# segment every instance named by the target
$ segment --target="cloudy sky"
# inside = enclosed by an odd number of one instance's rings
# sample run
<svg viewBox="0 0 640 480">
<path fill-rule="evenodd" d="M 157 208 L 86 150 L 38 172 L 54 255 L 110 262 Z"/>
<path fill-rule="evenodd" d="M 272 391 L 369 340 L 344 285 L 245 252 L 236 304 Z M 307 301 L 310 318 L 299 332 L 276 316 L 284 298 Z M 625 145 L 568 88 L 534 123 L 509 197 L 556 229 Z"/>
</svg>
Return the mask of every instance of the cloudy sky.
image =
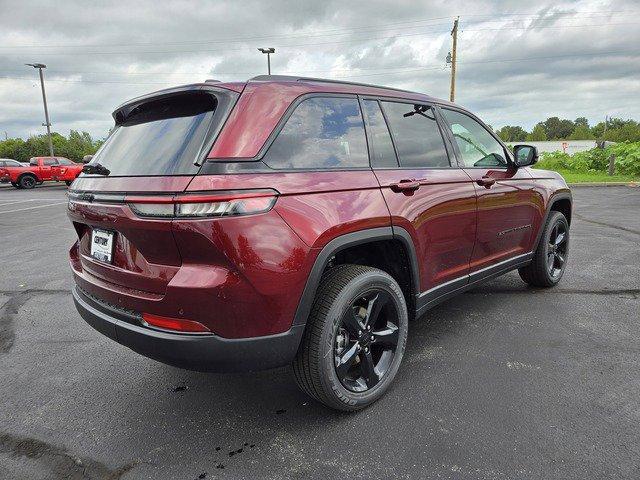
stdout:
<svg viewBox="0 0 640 480">
<path fill-rule="evenodd" d="M 640 119 L 640 2 L 634 0 L 535 1 L 505 0 L 455 1 L 360 0 L 284 1 L 277 0 L 143 1 L 115 2 L 0 0 L 0 137 L 26 136 L 44 132 L 41 94 L 36 70 L 23 65 L 34 62 L 46 63 L 46 86 L 53 129 L 66 135 L 70 129 L 83 130 L 102 138 L 112 124 L 110 113 L 120 103 L 132 97 L 169 86 L 202 81 L 206 79 L 243 80 L 266 72 L 266 58 L 256 47 L 276 47 L 272 60 L 272 73 L 344 79 L 405 88 L 448 99 L 450 71 L 445 60 L 451 46 L 450 32 L 454 16 L 460 16 L 458 60 L 457 102 L 470 108 L 495 127 L 516 123 L 529 129 L 538 121 L 554 115 L 572 119 L 582 116 L 597 124 L 606 115 Z"/>
</svg>

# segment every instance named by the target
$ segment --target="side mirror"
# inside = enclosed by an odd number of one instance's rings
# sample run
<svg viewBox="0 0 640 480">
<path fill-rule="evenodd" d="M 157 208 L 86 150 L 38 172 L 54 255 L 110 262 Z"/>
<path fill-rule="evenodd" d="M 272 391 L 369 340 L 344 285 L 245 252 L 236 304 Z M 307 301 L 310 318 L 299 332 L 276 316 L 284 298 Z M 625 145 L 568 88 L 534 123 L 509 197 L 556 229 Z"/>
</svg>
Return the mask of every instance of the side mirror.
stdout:
<svg viewBox="0 0 640 480">
<path fill-rule="evenodd" d="M 93 156 L 94 155 L 85 155 L 81 160 L 83 164 L 89 163 L 92 160 Z"/>
<path fill-rule="evenodd" d="M 514 152 L 515 162 L 518 167 L 530 166 L 536 163 L 539 157 L 537 149 L 535 146 L 527 145 L 515 145 L 514 148 Z"/>
</svg>

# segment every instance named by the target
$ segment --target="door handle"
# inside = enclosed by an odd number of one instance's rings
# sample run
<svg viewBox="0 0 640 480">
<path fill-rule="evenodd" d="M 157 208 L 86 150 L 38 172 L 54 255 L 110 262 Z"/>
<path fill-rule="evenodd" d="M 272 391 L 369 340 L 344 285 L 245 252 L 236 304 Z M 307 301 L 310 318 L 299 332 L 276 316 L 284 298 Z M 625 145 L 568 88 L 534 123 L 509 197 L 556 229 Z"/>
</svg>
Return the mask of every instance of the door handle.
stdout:
<svg viewBox="0 0 640 480">
<path fill-rule="evenodd" d="M 483 186 L 488 189 L 489 188 L 496 183 L 496 179 L 489 176 L 483 176 L 482 178 L 477 180 L 476 183 L 481 186 Z"/>
<path fill-rule="evenodd" d="M 397 183 L 389 185 L 392 191 L 398 193 L 404 193 L 407 195 L 412 195 L 414 191 L 420 188 L 420 182 L 413 179 L 404 179 Z"/>
</svg>

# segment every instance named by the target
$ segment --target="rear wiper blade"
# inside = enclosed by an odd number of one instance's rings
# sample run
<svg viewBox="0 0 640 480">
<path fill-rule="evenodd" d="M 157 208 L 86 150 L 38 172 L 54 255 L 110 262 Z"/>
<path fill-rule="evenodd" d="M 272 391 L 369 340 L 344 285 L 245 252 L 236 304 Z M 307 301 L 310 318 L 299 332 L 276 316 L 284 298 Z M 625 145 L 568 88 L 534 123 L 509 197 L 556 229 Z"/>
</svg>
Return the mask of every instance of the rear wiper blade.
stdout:
<svg viewBox="0 0 640 480">
<path fill-rule="evenodd" d="M 97 164 L 87 164 L 83 167 L 82 171 L 83 173 L 92 174 L 102 175 L 107 176 L 110 174 L 110 170 L 105 167 L 99 163 L 95 163 Z"/>
</svg>

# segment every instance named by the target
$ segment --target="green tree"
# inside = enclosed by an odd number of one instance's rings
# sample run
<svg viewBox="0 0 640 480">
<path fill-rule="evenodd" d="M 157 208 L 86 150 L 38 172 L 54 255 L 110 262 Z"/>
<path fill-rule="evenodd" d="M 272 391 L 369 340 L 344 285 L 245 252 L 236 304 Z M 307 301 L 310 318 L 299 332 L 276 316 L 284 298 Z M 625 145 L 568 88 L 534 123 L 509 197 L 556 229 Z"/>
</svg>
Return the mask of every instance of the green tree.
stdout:
<svg viewBox="0 0 640 480">
<path fill-rule="evenodd" d="M 574 140 L 586 140 L 595 139 L 595 137 L 588 125 L 580 124 L 575 126 L 576 127 L 572 133 L 567 139 Z"/>
<path fill-rule="evenodd" d="M 496 132 L 504 142 L 519 142 L 524 141 L 527 137 L 527 133 L 522 127 L 518 126 L 510 126 L 508 125 L 504 126 Z"/>
<path fill-rule="evenodd" d="M 589 123 L 587 118 L 585 117 L 578 117 L 573 122 L 576 128 L 580 126 L 583 126 L 587 128 L 588 130 L 589 126 Z"/>
<path fill-rule="evenodd" d="M 601 140 L 606 140 L 616 142 L 636 142 L 640 141 L 640 124 L 634 120 L 626 120 L 618 118 L 612 118 L 607 121 L 605 132 L 605 122 L 600 122 L 591 129 L 594 138 Z"/>
<path fill-rule="evenodd" d="M 103 142 L 102 140 L 97 141 L 92 139 L 89 133 L 83 132 L 71 131 L 67 138 L 56 132 L 52 132 L 52 141 L 55 155 L 66 157 L 74 161 L 79 162 L 84 155 L 94 154 Z M 38 156 L 46 156 L 50 155 L 47 136 L 43 134 L 30 137 L 26 140 L 15 138 L 0 141 L 0 157 L 7 158 L 12 158 L 19 161 L 28 161 L 31 157 Z"/>
<path fill-rule="evenodd" d="M 574 123 L 570 120 L 562 119 L 562 120 L 558 117 L 550 117 L 542 123 L 543 127 L 544 127 L 546 136 L 548 140 L 566 139 L 572 134 L 575 127 Z"/>
<path fill-rule="evenodd" d="M 528 134 L 526 138 L 527 141 L 543 141 L 547 140 L 545 129 L 542 123 L 536 124 L 531 133 Z"/>
</svg>

